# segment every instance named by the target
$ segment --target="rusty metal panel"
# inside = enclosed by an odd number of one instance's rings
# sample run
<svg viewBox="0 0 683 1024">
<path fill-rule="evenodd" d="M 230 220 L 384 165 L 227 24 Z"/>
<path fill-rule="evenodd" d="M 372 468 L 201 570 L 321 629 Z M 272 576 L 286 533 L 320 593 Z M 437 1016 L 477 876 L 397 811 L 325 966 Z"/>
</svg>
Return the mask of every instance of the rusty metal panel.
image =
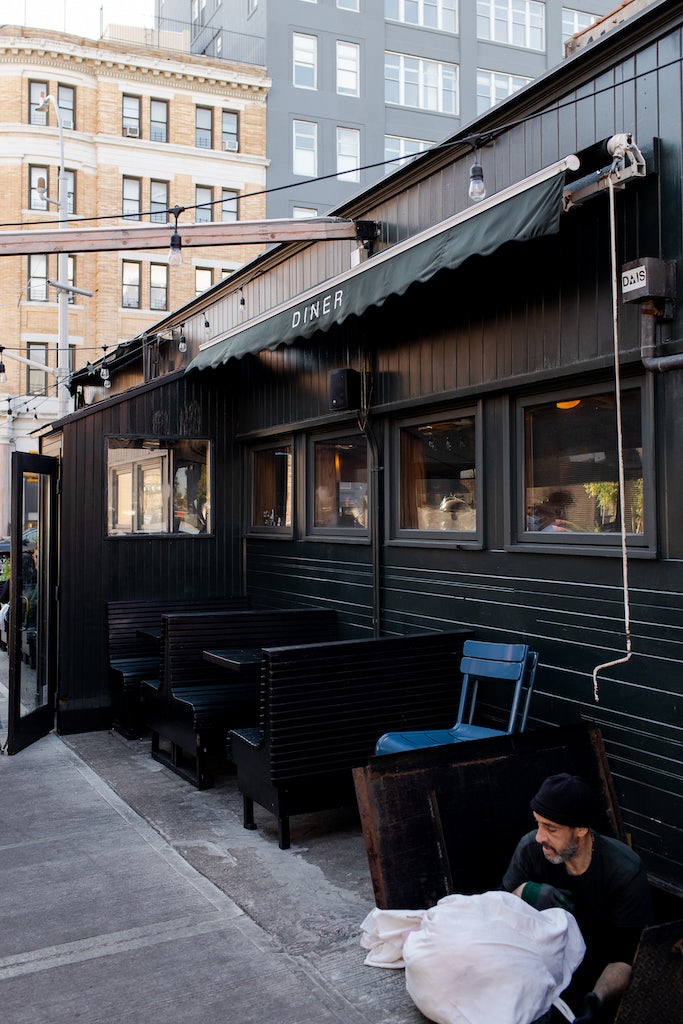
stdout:
<svg viewBox="0 0 683 1024">
<path fill-rule="evenodd" d="M 381 909 L 417 909 L 429 907 L 450 893 L 470 894 L 498 888 L 518 840 L 534 826 L 529 802 L 546 776 L 566 771 L 583 776 L 599 795 L 597 828 L 601 833 L 623 838 L 623 828 L 599 729 L 578 725 L 372 758 L 367 766 L 355 769 L 353 773 L 376 904 Z"/>
</svg>

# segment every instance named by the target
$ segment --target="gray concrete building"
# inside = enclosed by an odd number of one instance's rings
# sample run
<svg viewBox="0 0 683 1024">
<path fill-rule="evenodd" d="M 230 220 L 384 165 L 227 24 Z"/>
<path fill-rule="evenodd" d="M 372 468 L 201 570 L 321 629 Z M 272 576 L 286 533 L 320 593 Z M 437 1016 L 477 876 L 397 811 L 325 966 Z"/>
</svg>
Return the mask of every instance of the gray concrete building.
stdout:
<svg viewBox="0 0 683 1024">
<path fill-rule="evenodd" d="M 158 29 L 182 33 L 193 52 L 264 64 L 273 83 L 268 102 L 267 151 L 269 162 L 267 215 L 271 217 L 323 215 L 395 167 L 399 160 L 451 136 L 482 112 L 535 79 L 564 58 L 564 41 L 616 6 L 614 0 L 578 0 L 580 10 L 563 0 L 274 0 L 156 0 Z"/>
</svg>

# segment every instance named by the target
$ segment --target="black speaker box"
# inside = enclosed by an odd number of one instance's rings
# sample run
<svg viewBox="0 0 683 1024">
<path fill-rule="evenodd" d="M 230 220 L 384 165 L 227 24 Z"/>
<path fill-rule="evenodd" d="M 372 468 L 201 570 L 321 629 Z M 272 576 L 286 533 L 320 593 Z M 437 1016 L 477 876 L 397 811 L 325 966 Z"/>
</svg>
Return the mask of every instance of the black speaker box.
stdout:
<svg viewBox="0 0 683 1024">
<path fill-rule="evenodd" d="M 328 377 L 328 398 L 330 411 L 346 411 L 360 408 L 360 372 L 349 368 L 330 370 Z"/>
</svg>

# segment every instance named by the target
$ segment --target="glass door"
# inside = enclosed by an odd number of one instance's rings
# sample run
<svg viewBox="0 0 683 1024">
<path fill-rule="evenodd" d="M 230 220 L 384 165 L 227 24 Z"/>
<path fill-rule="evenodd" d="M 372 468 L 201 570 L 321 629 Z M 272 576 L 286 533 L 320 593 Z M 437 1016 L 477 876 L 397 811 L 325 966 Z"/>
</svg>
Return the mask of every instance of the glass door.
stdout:
<svg viewBox="0 0 683 1024">
<path fill-rule="evenodd" d="M 10 546 L 10 587 L 8 645 L 9 661 L 8 754 L 14 754 L 49 732 L 54 726 L 56 682 L 56 561 L 57 459 L 15 451 L 12 457 L 12 522 Z"/>
</svg>

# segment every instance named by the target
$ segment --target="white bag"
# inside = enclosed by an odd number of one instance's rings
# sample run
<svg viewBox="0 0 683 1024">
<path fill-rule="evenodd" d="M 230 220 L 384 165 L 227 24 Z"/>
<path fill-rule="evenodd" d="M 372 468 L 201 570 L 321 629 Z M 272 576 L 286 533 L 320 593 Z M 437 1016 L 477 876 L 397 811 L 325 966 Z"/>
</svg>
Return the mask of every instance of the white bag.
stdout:
<svg viewBox="0 0 683 1024">
<path fill-rule="evenodd" d="M 489 892 L 476 896 L 449 895 L 428 911 L 373 911 L 363 923 L 362 945 L 372 950 L 365 963 L 373 963 L 376 950 L 381 960 L 393 958 L 392 966 L 405 965 L 407 991 L 421 1013 L 440 1024 L 530 1024 L 543 1014 L 569 983 L 572 975 L 584 956 L 585 946 L 574 917 L 558 907 L 539 912 L 511 893 Z"/>
</svg>

